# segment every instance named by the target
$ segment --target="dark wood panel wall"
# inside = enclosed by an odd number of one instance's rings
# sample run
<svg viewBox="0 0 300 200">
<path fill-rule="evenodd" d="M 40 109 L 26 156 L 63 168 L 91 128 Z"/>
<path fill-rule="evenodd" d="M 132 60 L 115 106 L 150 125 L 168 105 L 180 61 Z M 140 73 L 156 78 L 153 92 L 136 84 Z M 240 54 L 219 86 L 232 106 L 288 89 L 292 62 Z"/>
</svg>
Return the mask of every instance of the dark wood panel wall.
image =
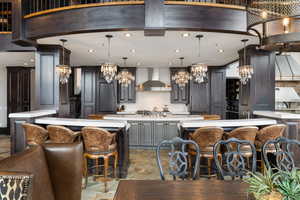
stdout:
<svg viewBox="0 0 300 200">
<path fill-rule="evenodd" d="M 69 112 L 69 101 L 68 84 L 61 85 L 59 81 L 59 74 L 57 70 L 57 65 L 62 64 L 62 47 L 55 45 L 43 45 L 38 47 L 36 55 L 36 71 L 35 69 L 36 75 L 36 102 L 38 109 L 53 109 L 58 110 L 59 116 L 68 116 Z M 66 55 L 65 59 L 66 59 L 65 65 L 69 63 L 70 55 L 70 51 L 66 50 L 65 55 Z"/>
<path fill-rule="evenodd" d="M 247 115 L 247 111 L 251 113 L 255 110 L 267 110 L 271 111 L 275 110 L 275 52 L 266 51 L 258 49 L 256 45 L 252 45 L 247 47 L 247 64 L 252 65 L 254 69 L 254 73 L 252 79 L 245 85 L 241 84 L 240 89 L 240 115 L 244 117 Z M 239 51 L 240 57 L 240 63 L 243 63 L 243 50 Z"/>
<path fill-rule="evenodd" d="M 15 0 L 13 6 L 13 18 L 14 22 L 13 27 L 15 31 L 13 35 L 13 41 L 21 45 L 35 45 L 35 39 L 50 36 L 54 36 L 75 33 L 99 31 L 130 30 L 144 30 L 146 35 L 164 35 L 165 30 L 194 30 L 215 31 L 237 33 L 246 33 L 246 11 L 241 9 L 227 8 L 193 5 L 174 5 L 164 4 L 164 0 L 145 0 L 145 5 L 123 5 L 91 7 L 67 10 L 45 14 L 25 19 L 23 19 L 24 14 L 22 10 L 22 0 Z"/>
</svg>

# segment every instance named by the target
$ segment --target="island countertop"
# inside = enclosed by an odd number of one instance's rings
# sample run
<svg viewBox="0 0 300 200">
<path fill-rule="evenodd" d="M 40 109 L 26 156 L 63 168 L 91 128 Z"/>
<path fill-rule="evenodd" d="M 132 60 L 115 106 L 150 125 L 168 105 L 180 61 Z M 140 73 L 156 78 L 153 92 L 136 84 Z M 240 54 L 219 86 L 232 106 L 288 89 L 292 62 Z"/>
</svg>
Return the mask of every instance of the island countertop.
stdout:
<svg viewBox="0 0 300 200">
<path fill-rule="evenodd" d="M 300 120 L 300 114 L 296 114 L 283 112 L 269 111 L 254 111 L 253 114 L 258 116 L 271 118 L 276 119 L 280 119 L 285 120 L 283 119 L 289 120 L 287 119 L 294 120 Z"/>
<path fill-rule="evenodd" d="M 148 116 L 142 115 L 106 115 L 105 114 L 104 119 L 109 120 L 113 120 L 132 121 L 189 121 L 193 120 L 194 121 L 201 120 L 205 119 L 201 116 L 199 115 L 168 115 L 165 117 L 153 115 Z"/>
<path fill-rule="evenodd" d="M 211 120 L 195 121 L 191 121 L 181 122 L 180 125 L 183 128 L 197 128 L 211 126 L 223 127 L 224 128 L 229 127 L 233 127 L 252 126 L 261 126 L 272 125 L 277 124 L 277 121 L 272 119 L 262 118 L 258 118 L 254 119 L 247 119 L 227 120 Z"/>
<path fill-rule="evenodd" d="M 58 112 L 55 110 L 35 110 L 33 111 L 22 112 L 16 113 L 11 113 L 9 114 L 9 118 L 32 118 L 44 116 L 57 114 L 56 113 Z"/>
<path fill-rule="evenodd" d="M 129 128 L 129 124 L 125 121 L 115 120 L 100 120 L 82 119 L 64 118 L 44 117 L 43 118 L 39 118 L 35 119 L 35 123 L 38 124 L 42 124 L 46 125 L 51 124 L 51 125 L 70 126 L 76 126 L 83 127 L 87 126 L 100 127 L 107 128 L 105 127 L 114 128 L 125 128 L 123 127 Z"/>
</svg>

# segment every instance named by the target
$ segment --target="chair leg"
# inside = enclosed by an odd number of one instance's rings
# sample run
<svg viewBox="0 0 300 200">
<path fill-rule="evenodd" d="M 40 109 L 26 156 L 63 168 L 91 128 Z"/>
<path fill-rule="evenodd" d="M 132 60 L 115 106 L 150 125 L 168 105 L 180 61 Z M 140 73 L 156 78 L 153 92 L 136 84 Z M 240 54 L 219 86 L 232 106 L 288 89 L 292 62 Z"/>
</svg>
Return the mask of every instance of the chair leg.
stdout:
<svg viewBox="0 0 300 200">
<path fill-rule="evenodd" d="M 116 151 L 114 158 L 114 175 L 115 179 L 117 175 L 117 171 L 118 159 L 118 154 Z"/>
<path fill-rule="evenodd" d="M 99 159 L 97 159 L 99 158 L 95 159 L 96 171 L 96 175 L 99 175 Z"/>
<path fill-rule="evenodd" d="M 208 169 L 208 176 L 210 179 L 211 175 L 211 163 L 212 159 L 211 158 L 207 158 L 207 163 L 208 161 L 207 165 Z"/>
<path fill-rule="evenodd" d="M 192 175 L 192 160 L 191 156 L 193 155 L 189 154 L 188 155 L 188 168 Z"/>
<path fill-rule="evenodd" d="M 109 157 L 104 157 L 104 182 L 105 190 L 104 191 L 105 193 L 108 192 L 107 187 L 107 177 L 108 173 L 109 161 Z"/>
<path fill-rule="evenodd" d="M 247 164 L 248 169 L 252 168 L 250 166 L 250 157 L 247 156 L 246 158 Z"/>
<path fill-rule="evenodd" d="M 88 161 L 87 157 L 84 157 L 84 173 L 85 181 L 84 188 L 85 190 L 88 184 Z"/>
</svg>

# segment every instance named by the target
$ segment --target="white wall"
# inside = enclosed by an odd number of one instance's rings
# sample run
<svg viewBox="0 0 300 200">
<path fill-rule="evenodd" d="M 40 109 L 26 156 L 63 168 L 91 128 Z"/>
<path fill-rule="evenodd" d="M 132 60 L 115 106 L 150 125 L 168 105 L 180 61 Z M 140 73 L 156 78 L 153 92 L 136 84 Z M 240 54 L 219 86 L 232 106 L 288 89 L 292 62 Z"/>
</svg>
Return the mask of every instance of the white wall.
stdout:
<svg viewBox="0 0 300 200">
<path fill-rule="evenodd" d="M 6 67 L 0 65 L 0 95 L 1 93 L 0 102 L 0 127 L 7 127 L 7 76 Z"/>
<path fill-rule="evenodd" d="M 187 106 L 184 104 L 171 104 L 170 99 L 170 92 L 137 92 L 136 97 L 136 103 L 134 104 L 122 104 L 126 106 L 126 111 L 131 111 L 144 110 L 144 109 L 148 110 L 152 110 L 155 106 L 159 107 L 163 107 L 164 105 L 168 105 L 170 111 L 185 112 L 187 111 Z M 141 84 L 148 80 L 148 73 L 147 68 L 138 68 L 136 78 L 137 84 Z M 161 68 L 160 71 L 160 80 L 167 84 L 170 84 L 170 73 L 169 68 Z"/>
</svg>

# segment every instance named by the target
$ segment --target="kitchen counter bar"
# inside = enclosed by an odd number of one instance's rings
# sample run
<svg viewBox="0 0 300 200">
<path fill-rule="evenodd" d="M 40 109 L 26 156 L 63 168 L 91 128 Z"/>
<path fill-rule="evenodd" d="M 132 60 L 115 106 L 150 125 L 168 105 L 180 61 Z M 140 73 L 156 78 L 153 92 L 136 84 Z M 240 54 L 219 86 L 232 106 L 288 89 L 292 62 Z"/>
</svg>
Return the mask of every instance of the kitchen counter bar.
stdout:
<svg viewBox="0 0 300 200">
<path fill-rule="evenodd" d="M 199 115 L 168 115 L 165 117 L 155 116 L 133 115 L 108 115 L 104 116 L 104 119 L 109 120 L 113 120 L 132 121 L 165 121 L 163 122 L 170 121 L 182 121 L 201 120 L 205 119 L 201 116 Z"/>
</svg>

